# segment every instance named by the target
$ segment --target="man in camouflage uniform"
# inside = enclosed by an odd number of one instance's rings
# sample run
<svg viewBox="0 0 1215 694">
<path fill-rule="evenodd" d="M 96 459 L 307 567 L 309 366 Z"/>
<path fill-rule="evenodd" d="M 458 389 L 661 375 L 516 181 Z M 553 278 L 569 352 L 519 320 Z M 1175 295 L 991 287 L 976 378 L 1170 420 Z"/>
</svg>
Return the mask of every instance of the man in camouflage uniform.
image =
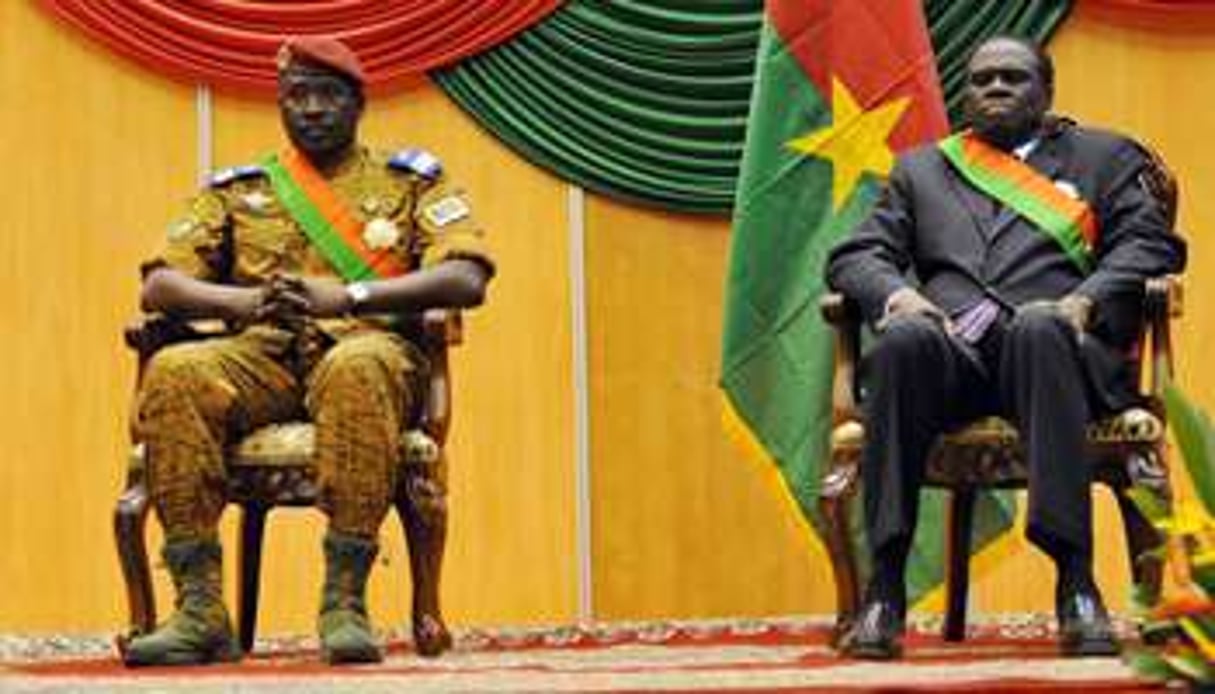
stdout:
<svg viewBox="0 0 1215 694">
<path fill-rule="evenodd" d="M 402 427 L 423 386 L 425 366 L 417 349 L 392 331 L 381 316 L 436 307 L 468 307 L 480 304 L 494 268 L 464 195 L 445 184 L 437 159 L 422 151 L 408 150 L 384 157 L 357 144 L 357 126 L 364 109 L 363 73 L 353 52 L 333 38 L 288 39 L 280 55 L 278 104 L 291 147 L 261 164 L 228 170 L 214 177 L 170 230 L 164 253 L 144 266 L 142 308 L 190 318 L 220 318 L 241 329 L 233 336 L 173 346 L 158 352 L 147 365 L 140 389 L 135 429 L 147 446 L 149 490 L 166 536 L 163 555 L 177 587 L 177 611 L 153 633 L 133 639 L 123 655 L 130 665 L 195 663 L 232 659 L 239 655 L 221 592 L 221 551 L 216 528 L 224 503 L 224 447 L 260 426 L 307 415 L 316 425 L 316 460 L 320 505 L 330 519 L 323 545 L 327 571 L 318 624 L 324 657 L 330 662 L 367 662 L 381 659 L 365 609 L 365 584 L 377 550 L 378 529 L 392 502 Z"/>
</svg>

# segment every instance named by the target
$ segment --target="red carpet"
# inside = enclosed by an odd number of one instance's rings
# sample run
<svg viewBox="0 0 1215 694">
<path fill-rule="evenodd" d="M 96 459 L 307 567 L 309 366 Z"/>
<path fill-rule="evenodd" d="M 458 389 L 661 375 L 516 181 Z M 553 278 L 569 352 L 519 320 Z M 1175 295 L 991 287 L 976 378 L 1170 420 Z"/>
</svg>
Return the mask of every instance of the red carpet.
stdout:
<svg viewBox="0 0 1215 694">
<path fill-rule="evenodd" d="M 405 642 L 391 640 L 386 661 L 381 665 L 334 669 L 318 663 L 314 640 L 270 640 L 239 665 L 127 670 L 113 657 L 92 656 L 56 654 L 0 663 L 0 691 L 225 691 L 258 692 L 302 691 L 413 692 L 452 691 L 573 691 L 762 692 L 778 691 L 901 692 L 997 692 L 1008 691 L 1138 692 L 1158 689 L 1139 680 L 1116 658 L 1064 659 L 1056 657 L 1053 638 L 1043 620 L 1021 618 L 980 626 L 963 644 L 945 644 L 924 624 L 913 628 L 906 642 L 906 659 L 894 664 L 841 661 L 827 646 L 828 627 L 823 620 L 800 619 L 599 625 L 543 629 L 472 630 L 458 634 L 456 649 L 436 660 L 415 657 Z"/>
</svg>

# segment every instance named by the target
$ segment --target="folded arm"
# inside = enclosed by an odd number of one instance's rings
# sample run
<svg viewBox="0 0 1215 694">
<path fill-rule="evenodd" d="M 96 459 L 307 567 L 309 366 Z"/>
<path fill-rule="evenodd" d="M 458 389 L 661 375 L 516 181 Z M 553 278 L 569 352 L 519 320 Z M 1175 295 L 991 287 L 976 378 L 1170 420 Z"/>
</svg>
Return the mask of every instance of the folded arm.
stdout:
<svg viewBox="0 0 1215 694">
<path fill-rule="evenodd" d="M 302 317 L 327 318 L 357 313 L 405 313 L 440 307 L 465 308 L 477 306 L 483 302 L 490 273 L 479 261 L 456 258 L 394 278 L 362 282 L 367 296 L 355 306 L 355 295 L 338 279 L 275 275 L 265 284 L 254 287 L 233 286 L 196 279 L 169 266 L 153 269 L 144 280 L 141 298 L 142 309 L 190 318 L 218 318 L 240 325 L 259 322 L 289 323 Z"/>
</svg>

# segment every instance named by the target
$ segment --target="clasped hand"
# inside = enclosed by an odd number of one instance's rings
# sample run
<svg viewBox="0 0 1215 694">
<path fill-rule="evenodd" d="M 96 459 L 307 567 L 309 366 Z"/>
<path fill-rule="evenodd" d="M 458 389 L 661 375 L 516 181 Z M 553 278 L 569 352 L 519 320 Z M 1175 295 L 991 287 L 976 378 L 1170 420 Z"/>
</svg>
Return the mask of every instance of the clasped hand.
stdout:
<svg viewBox="0 0 1215 694">
<path fill-rule="evenodd" d="M 884 314 L 876 326 L 879 333 L 896 317 L 916 314 L 926 316 L 939 322 L 947 333 L 952 333 L 954 328 L 953 323 L 942 309 L 913 288 L 907 287 L 896 290 L 888 299 Z M 1045 311 L 1057 313 L 1073 327 L 1078 335 L 1082 335 L 1089 329 L 1094 302 L 1088 297 L 1080 294 L 1069 294 L 1057 300 L 1042 300 L 1031 302 L 1019 307 L 1016 311 Z"/>
<path fill-rule="evenodd" d="M 951 333 L 953 329 L 952 323 L 943 310 L 914 288 L 906 287 L 897 290 L 888 297 L 883 315 L 874 328 L 879 332 L 883 331 L 891 321 L 901 316 L 922 315 L 940 323 L 946 331 Z"/>
<path fill-rule="evenodd" d="M 251 290 L 238 314 L 244 323 L 269 323 L 289 328 L 298 328 L 307 318 L 324 318 L 340 316 L 350 312 L 352 300 L 341 283 L 331 280 L 301 277 L 276 273 L 262 286 Z"/>
<path fill-rule="evenodd" d="M 1031 302 L 1019 307 L 1017 312 L 1037 310 L 1057 313 L 1073 327 L 1078 335 L 1083 336 L 1090 326 L 1094 301 L 1088 297 L 1080 294 L 1068 294 L 1057 300 L 1040 300 Z"/>
</svg>

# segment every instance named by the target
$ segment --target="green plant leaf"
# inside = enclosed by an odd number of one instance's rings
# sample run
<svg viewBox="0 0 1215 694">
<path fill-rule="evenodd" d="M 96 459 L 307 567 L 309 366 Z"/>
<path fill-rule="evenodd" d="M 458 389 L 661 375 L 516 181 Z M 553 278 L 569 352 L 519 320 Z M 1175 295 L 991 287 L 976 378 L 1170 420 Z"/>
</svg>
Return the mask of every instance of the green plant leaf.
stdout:
<svg viewBox="0 0 1215 694">
<path fill-rule="evenodd" d="M 1126 490 L 1126 494 L 1133 502 L 1146 519 L 1155 524 L 1167 518 L 1170 513 L 1168 505 L 1155 490 L 1143 485 L 1135 485 Z"/>
<path fill-rule="evenodd" d="M 1153 591 L 1149 585 L 1145 583 L 1135 583 L 1131 585 L 1130 596 L 1130 605 L 1133 614 L 1140 615 L 1146 615 L 1159 601 L 1159 591 Z"/>
<path fill-rule="evenodd" d="M 1164 660 L 1175 670 L 1190 680 L 1205 683 L 1215 682 L 1215 671 L 1197 651 L 1187 650 L 1163 655 Z"/>
<path fill-rule="evenodd" d="M 1191 565 L 1191 579 L 1209 596 L 1215 593 L 1215 566 L 1212 565 L 1200 566 Z"/>
<path fill-rule="evenodd" d="M 1174 384 L 1165 386 L 1164 397 L 1168 420 L 1182 453 L 1185 464 L 1199 498 L 1208 514 L 1215 515 L 1215 430 L 1206 414 L 1190 402 Z"/>
<path fill-rule="evenodd" d="M 1215 629 L 1215 618 L 1204 615 L 1184 616 L 1179 619 L 1178 623 L 1186 639 L 1195 645 L 1199 653 L 1203 655 L 1204 661 L 1212 646 L 1212 636 Z"/>
<path fill-rule="evenodd" d="M 1158 646 L 1182 638 L 1182 632 L 1176 620 L 1145 621 L 1140 627 L 1140 632 L 1144 643 Z"/>
<path fill-rule="evenodd" d="M 1169 551 L 1167 545 L 1162 545 L 1157 547 L 1145 550 L 1141 552 L 1136 561 L 1154 560 L 1167 560 Z"/>
<path fill-rule="evenodd" d="M 1153 681 L 1164 682 L 1179 677 L 1173 667 L 1159 654 L 1145 650 L 1135 650 L 1127 653 L 1124 658 L 1128 666 L 1139 676 Z"/>
</svg>

